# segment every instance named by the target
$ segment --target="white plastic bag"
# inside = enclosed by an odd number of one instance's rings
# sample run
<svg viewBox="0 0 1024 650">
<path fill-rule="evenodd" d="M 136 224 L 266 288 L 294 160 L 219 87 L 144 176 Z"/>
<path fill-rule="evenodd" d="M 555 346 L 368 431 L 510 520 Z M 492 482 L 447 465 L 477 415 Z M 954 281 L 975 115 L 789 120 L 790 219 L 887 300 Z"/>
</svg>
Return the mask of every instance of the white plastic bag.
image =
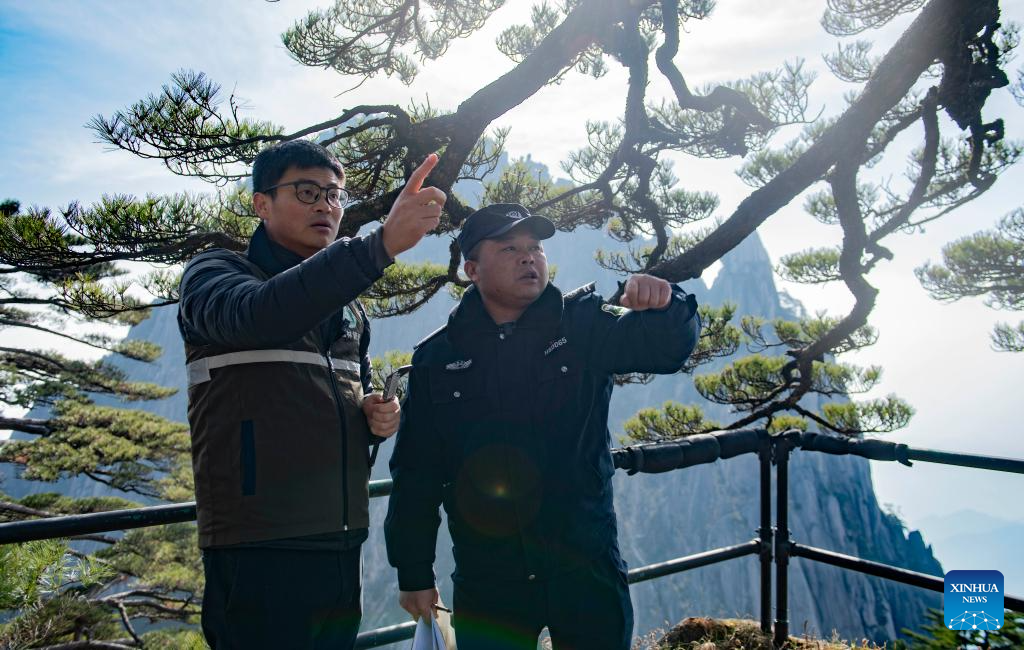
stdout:
<svg viewBox="0 0 1024 650">
<path fill-rule="evenodd" d="M 450 614 L 442 610 L 437 610 L 434 616 L 428 620 L 422 617 L 418 620 L 410 650 L 456 650 L 454 632 L 450 622 Z"/>
</svg>

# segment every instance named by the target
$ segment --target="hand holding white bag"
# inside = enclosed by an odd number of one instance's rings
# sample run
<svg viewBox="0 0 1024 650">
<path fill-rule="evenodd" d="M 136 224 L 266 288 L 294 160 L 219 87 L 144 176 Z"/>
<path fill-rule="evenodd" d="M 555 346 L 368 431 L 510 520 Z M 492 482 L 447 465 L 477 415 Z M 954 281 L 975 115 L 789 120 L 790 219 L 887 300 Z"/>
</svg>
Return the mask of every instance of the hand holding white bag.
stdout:
<svg viewBox="0 0 1024 650">
<path fill-rule="evenodd" d="M 429 621 L 424 617 L 417 619 L 417 624 L 410 650 L 456 650 L 456 646 L 454 632 L 450 622 L 450 614 L 446 611 L 438 609 Z"/>
</svg>

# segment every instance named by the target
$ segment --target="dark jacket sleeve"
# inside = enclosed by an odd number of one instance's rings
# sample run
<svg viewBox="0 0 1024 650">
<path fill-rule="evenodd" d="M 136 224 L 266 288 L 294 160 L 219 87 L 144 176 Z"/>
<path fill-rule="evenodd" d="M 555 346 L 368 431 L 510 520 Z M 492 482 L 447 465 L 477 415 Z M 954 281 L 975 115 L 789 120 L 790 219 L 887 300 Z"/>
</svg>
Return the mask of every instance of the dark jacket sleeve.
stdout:
<svg viewBox="0 0 1024 650">
<path fill-rule="evenodd" d="M 591 350 L 591 364 L 599 371 L 617 374 L 635 372 L 670 374 L 678 371 L 695 348 L 699 337 L 701 325 L 694 296 L 673 285 L 672 297 L 668 306 L 659 310 L 627 311 L 620 316 L 613 310 L 602 309 L 603 301 L 595 295 L 587 299 L 599 303 L 591 308 L 596 309 L 593 344 Z"/>
<path fill-rule="evenodd" d="M 382 275 L 390 260 L 380 253 L 383 247 L 379 230 L 364 237 L 339 240 L 301 263 L 265 281 L 255 277 L 246 262 L 233 253 L 218 249 L 201 254 L 192 260 L 184 271 L 180 287 L 179 323 L 185 340 L 194 344 L 214 344 L 238 348 L 263 348 L 288 343 L 302 336 L 344 305 L 352 301 Z"/>
<path fill-rule="evenodd" d="M 384 529 L 389 563 L 397 569 L 399 588 L 404 591 L 431 589 L 435 584 L 433 569 L 438 528 L 440 523 L 439 507 L 442 501 L 443 463 L 440 440 L 431 418 L 431 402 L 424 370 L 415 367 L 414 363 L 403 408 L 395 447 L 390 463 L 393 484 Z"/>
</svg>

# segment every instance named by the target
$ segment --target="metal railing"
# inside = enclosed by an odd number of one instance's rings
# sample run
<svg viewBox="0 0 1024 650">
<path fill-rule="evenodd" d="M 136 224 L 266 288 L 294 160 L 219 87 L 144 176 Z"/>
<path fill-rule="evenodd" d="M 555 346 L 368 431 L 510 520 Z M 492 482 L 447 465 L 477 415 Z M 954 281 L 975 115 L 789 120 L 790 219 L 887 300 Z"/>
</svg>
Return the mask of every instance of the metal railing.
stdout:
<svg viewBox="0 0 1024 650">
<path fill-rule="evenodd" d="M 662 473 L 755 452 L 759 458 L 759 526 L 756 537 L 749 541 L 629 570 L 629 583 L 646 581 L 750 555 L 758 555 L 760 566 L 760 625 L 763 632 L 773 634 L 773 643 L 780 648 L 788 637 L 788 567 L 792 556 L 940 592 L 945 591 L 942 578 L 797 543 L 790 538 L 788 498 L 790 454 L 797 449 L 839 455 L 856 455 L 870 460 L 899 462 L 908 466 L 918 461 L 1024 474 L 1024 460 L 921 449 L 886 441 L 845 438 L 795 431 L 770 436 L 765 430 L 745 429 L 692 436 L 676 441 L 625 447 L 612 450 L 615 467 L 630 473 Z M 38 519 L 0 524 L 0 544 L 78 536 L 150 526 L 193 521 L 197 516 L 194 502 L 116 511 Z M 409 622 L 359 633 L 356 648 L 378 647 L 411 638 L 416 624 Z M 370 497 L 390 495 L 391 480 L 371 481 Z M 1004 594 L 1004 607 L 1024 614 L 1024 598 Z M 773 526 L 771 515 L 771 466 L 776 468 L 776 519 Z M 775 567 L 775 615 L 772 619 L 772 563 Z"/>
</svg>

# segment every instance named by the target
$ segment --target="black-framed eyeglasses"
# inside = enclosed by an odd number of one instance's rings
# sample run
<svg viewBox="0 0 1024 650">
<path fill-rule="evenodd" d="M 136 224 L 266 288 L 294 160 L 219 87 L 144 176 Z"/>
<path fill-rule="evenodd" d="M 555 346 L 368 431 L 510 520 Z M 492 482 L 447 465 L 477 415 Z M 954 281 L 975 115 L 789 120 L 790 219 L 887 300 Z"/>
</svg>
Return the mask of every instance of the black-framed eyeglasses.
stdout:
<svg viewBox="0 0 1024 650">
<path fill-rule="evenodd" d="M 326 201 L 329 206 L 343 208 L 348 202 L 351 195 L 346 189 L 331 186 L 325 187 L 311 181 L 296 181 L 292 182 L 282 183 L 260 190 L 265 193 L 283 186 L 294 186 L 296 198 L 303 203 L 312 205 L 318 202 L 321 196 L 321 192 L 325 192 Z"/>
</svg>

